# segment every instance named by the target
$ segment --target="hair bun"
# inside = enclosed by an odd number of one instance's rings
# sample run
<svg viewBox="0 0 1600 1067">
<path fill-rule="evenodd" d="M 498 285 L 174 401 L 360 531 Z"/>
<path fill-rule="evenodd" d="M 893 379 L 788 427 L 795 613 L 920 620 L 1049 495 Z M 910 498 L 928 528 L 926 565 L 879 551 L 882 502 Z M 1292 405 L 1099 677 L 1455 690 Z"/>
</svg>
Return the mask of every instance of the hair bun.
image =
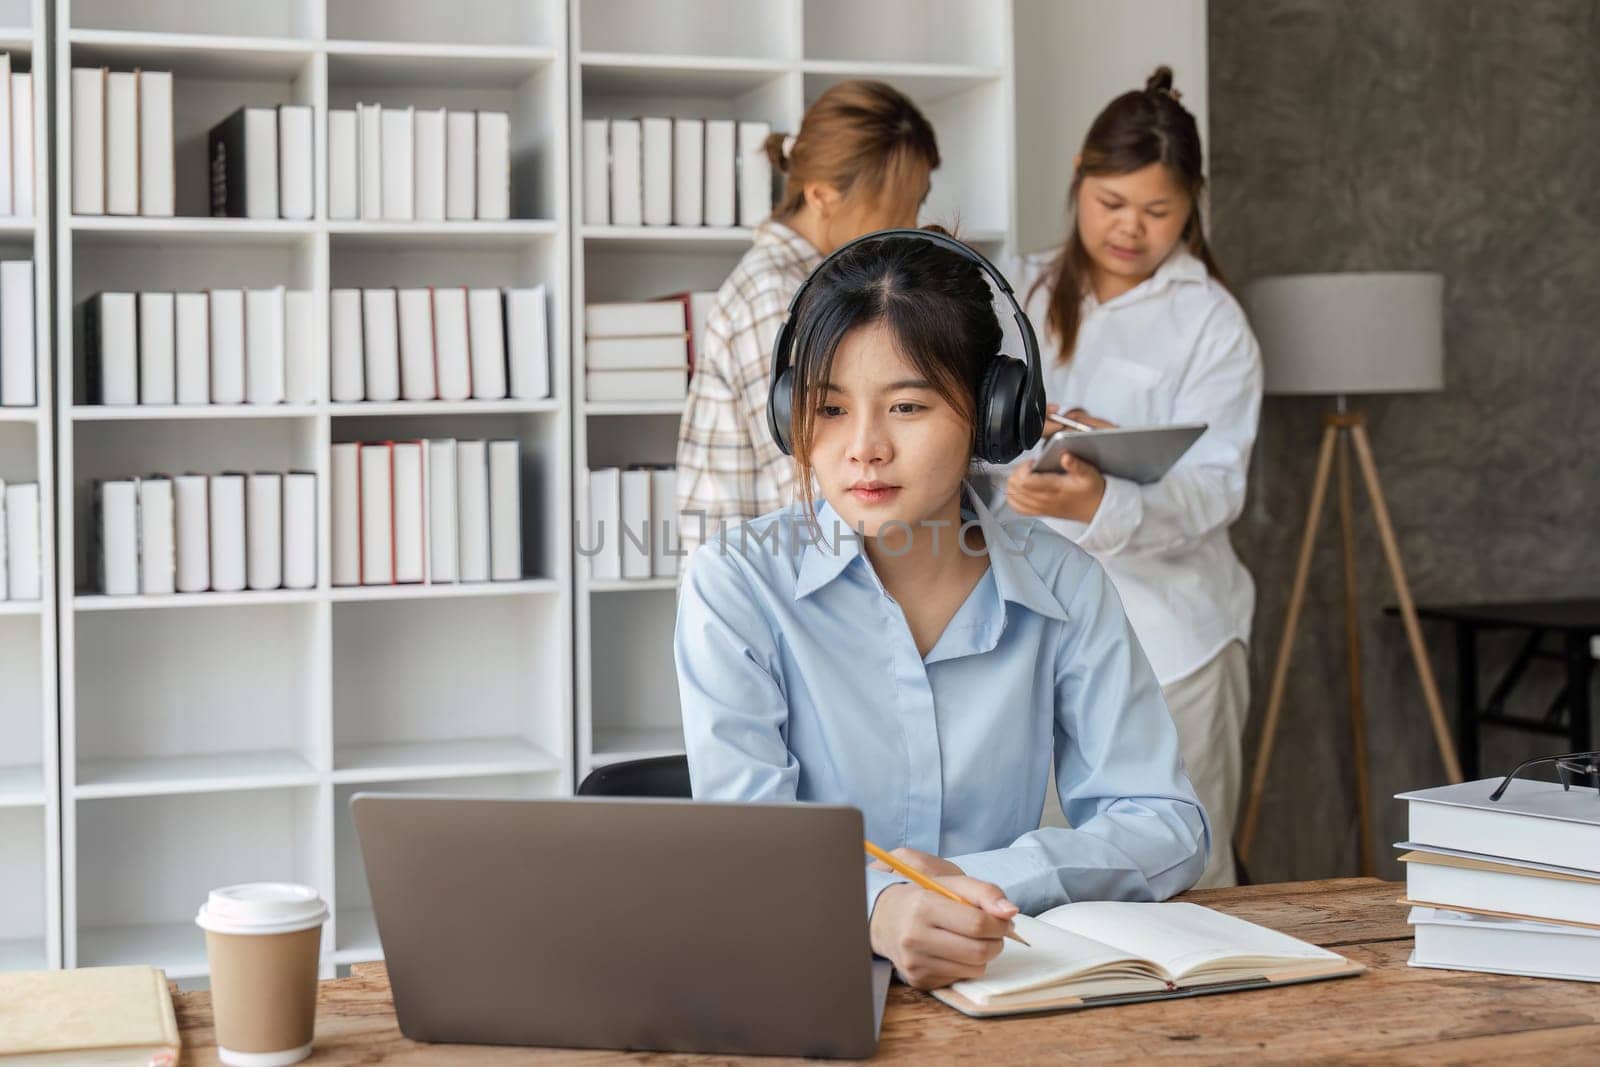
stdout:
<svg viewBox="0 0 1600 1067">
<path fill-rule="evenodd" d="M 1157 68 L 1146 81 L 1144 91 L 1148 94 L 1165 93 L 1175 99 L 1179 99 L 1179 93 L 1173 89 L 1173 71 L 1169 66 L 1163 65 Z"/>
</svg>

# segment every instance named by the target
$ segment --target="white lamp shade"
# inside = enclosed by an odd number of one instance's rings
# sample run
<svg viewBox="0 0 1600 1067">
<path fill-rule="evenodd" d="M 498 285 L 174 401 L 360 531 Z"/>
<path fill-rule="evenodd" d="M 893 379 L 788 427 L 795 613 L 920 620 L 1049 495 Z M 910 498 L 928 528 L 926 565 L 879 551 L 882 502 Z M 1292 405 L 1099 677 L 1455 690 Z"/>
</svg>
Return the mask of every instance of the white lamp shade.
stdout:
<svg viewBox="0 0 1600 1067">
<path fill-rule="evenodd" d="M 1246 287 L 1244 302 L 1263 353 L 1267 394 L 1351 394 L 1438 391 L 1444 388 L 1443 277 L 1435 272 L 1308 274 L 1262 278 Z"/>
</svg>

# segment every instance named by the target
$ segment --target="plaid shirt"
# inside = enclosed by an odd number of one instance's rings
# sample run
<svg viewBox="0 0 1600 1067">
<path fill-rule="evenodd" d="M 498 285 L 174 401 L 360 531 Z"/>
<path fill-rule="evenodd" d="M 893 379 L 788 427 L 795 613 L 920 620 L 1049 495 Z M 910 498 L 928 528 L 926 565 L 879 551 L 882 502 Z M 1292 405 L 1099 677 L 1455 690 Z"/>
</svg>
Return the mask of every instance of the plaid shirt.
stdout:
<svg viewBox="0 0 1600 1067">
<path fill-rule="evenodd" d="M 682 548 L 690 553 L 725 522 L 730 526 L 790 504 L 795 476 L 791 458 L 783 454 L 772 439 L 766 416 L 772 345 L 792 297 L 823 257 L 804 238 L 778 221 L 768 220 L 756 228 L 753 245 L 719 290 L 708 316 L 702 352 L 698 352 L 679 433 L 676 464 Z"/>
</svg>

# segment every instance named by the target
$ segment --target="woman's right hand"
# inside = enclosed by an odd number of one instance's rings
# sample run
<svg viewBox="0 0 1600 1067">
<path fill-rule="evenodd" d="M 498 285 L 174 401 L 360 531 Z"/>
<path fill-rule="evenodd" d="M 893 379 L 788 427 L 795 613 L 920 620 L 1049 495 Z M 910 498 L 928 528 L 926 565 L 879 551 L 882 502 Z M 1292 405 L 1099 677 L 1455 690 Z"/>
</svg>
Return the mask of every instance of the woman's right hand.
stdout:
<svg viewBox="0 0 1600 1067">
<path fill-rule="evenodd" d="M 955 981 L 982 976 L 988 963 L 998 955 L 1018 909 L 995 885 L 965 876 L 938 877 L 938 882 L 980 907 L 957 903 L 931 891 L 906 883 L 891 885 L 879 894 L 869 923 L 872 951 L 891 960 L 904 980 L 913 987 L 926 990 L 943 987 Z"/>
</svg>

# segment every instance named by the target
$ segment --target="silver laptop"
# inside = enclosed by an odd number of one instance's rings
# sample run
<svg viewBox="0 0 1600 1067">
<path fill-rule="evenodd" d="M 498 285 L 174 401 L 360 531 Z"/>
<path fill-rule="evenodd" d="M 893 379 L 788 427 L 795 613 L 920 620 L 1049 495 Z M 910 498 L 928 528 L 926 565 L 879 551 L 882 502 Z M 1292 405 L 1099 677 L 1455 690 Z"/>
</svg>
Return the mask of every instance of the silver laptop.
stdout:
<svg viewBox="0 0 1600 1067">
<path fill-rule="evenodd" d="M 870 954 L 864 893 L 861 814 L 854 808 L 816 805 L 719 804 L 681 800 L 587 798 L 542 800 L 361 793 L 350 801 L 402 1034 L 418 1041 L 858 1058 L 874 1053 L 890 968 Z"/>
</svg>

